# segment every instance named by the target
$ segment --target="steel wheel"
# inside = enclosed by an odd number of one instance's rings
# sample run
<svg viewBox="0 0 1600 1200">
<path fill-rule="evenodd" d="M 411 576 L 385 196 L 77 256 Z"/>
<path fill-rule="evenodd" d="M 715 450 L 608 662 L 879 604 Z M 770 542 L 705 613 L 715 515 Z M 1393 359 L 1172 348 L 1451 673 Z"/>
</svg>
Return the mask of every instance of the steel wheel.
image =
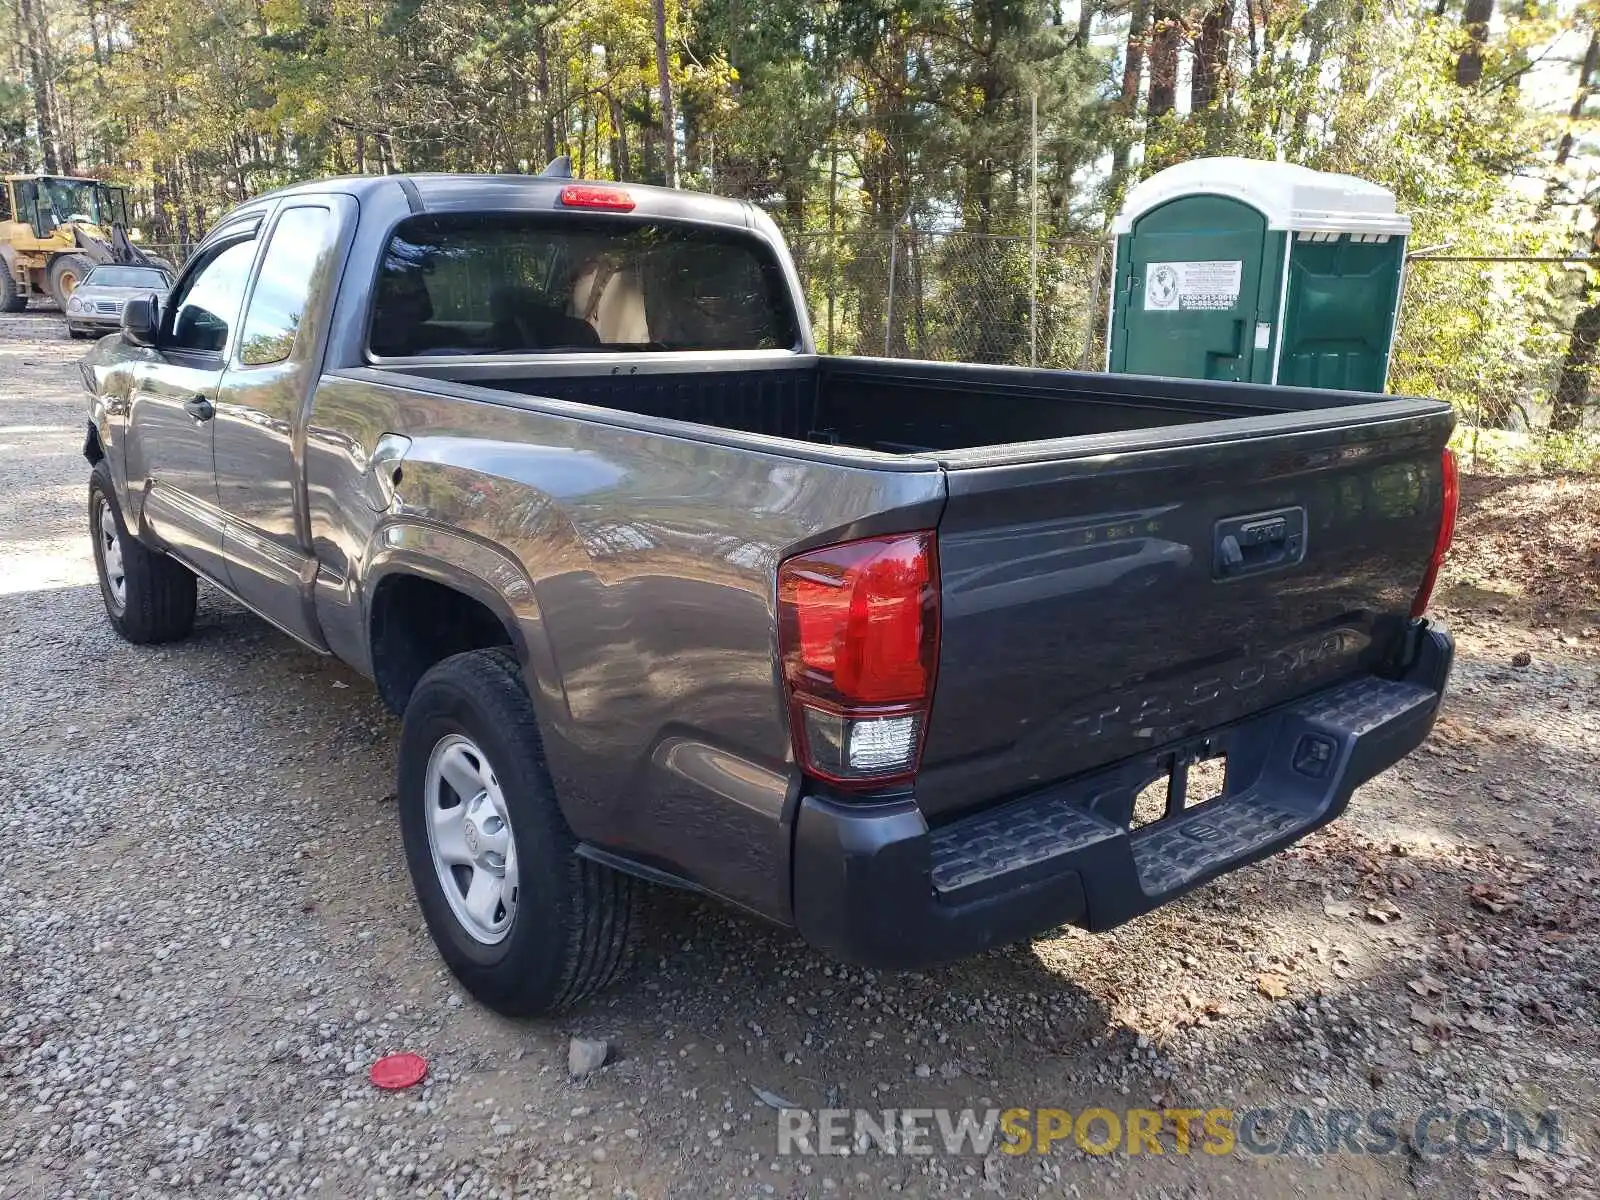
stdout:
<svg viewBox="0 0 1600 1200">
<path fill-rule="evenodd" d="M 115 516 L 108 501 L 102 498 L 97 507 L 97 534 L 99 541 L 101 566 L 104 573 L 114 611 L 119 614 L 125 611 L 127 602 L 127 583 L 120 538 Z"/>
<path fill-rule="evenodd" d="M 455 918 L 475 942 L 494 946 L 506 937 L 515 915 L 519 883 L 516 847 L 505 800 L 493 769 L 479 747 L 463 735 L 451 734 L 437 741 L 429 758 L 424 789 L 425 816 L 430 853 L 442 890 Z"/>
</svg>

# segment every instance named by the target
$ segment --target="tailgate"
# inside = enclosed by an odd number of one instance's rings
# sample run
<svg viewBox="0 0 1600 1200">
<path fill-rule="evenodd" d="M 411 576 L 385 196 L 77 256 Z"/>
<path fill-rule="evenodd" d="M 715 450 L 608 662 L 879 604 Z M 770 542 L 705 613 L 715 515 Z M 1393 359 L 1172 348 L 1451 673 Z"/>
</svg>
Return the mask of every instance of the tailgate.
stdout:
<svg viewBox="0 0 1600 1200">
<path fill-rule="evenodd" d="M 1455 419 L 1447 404 L 1395 398 L 1352 406 L 945 454 L 949 499 L 938 530 L 943 615 L 937 682 L 916 792 L 930 818 L 990 802 L 1203 732 L 1377 666 L 1393 651 L 1432 553 L 1442 511 L 1442 453 Z"/>
</svg>

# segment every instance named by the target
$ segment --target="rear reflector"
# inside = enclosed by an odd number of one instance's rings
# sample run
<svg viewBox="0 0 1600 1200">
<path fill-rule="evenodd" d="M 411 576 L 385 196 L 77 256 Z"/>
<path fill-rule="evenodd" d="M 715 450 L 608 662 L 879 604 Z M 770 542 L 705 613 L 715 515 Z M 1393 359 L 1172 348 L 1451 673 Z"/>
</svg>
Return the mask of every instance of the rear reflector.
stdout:
<svg viewBox="0 0 1600 1200">
<path fill-rule="evenodd" d="M 1459 484 L 1456 458 L 1452 450 L 1445 448 L 1442 457 L 1442 513 L 1433 551 L 1411 609 L 1412 618 L 1420 618 L 1427 610 L 1444 560 L 1452 544 L 1459 503 Z"/>
<path fill-rule="evenodd" d="M 932 692 L 938 649 L 938 575 L 933 532 L 921 532 L 842 543 L 807 552 L 785 561 L 778 571 L 780 650 L 797 757 L 807 772 L 846 787 L 869 787 L 909 778 L 916 770 Z"/>
<path fill-rule="evenodd" d="M 599 185 L 575 184 L 564 187 L 560 193 L 560 200 L 563 206 L 616 211 L 631 211 L 636 205 L 630 194 L 624 189 Z"/>
</svg>

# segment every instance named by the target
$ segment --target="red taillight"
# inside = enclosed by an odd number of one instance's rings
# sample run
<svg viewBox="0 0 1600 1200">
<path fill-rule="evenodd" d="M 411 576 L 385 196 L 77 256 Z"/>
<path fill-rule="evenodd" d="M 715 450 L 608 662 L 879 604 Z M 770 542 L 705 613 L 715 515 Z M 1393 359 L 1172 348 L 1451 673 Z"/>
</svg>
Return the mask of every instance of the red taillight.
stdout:
<svg viewBox="0 0 1600 1200">
<path fill-rule="evenodd" d="M 803 766 L 815 775 L 846 786 L 873 786 L 910 777 L 916 770 L 931 697 L 938 652 L 939 586 L 934 533 L 922 532 L 853 541 L 806 552 L 782 563 L 778 573 L 780 651 L 797 752 Z"/>
<path fill-rule="evenodd" d="M 1445 448 L 1442 457 L 1442 495 L 1443 509 L 1433 551 L 1411 609 L 1411 617 L 1416 618 L 1423 616 L 1429 604 L 1444 559 L 1452 544 L 1459 503 L 1459 485 L 1456 459 L 1452 450 Z"/>
<path fill-rule="evenodd" d="M 560 200 L 563 206 L 618 211 L 631 211 L 635 206 L 635 202 L 626 190 L 614 187 L 582 184 L 573 184 L 563 188 L 560 193 Z"/>
</svg>

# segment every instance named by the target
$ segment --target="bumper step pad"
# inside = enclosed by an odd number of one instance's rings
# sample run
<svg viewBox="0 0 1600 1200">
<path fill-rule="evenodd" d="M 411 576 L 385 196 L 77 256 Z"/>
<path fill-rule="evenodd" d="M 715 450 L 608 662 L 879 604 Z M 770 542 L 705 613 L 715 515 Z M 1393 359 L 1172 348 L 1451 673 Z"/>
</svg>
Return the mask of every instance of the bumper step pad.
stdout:
<svg viewBox="0 0 1600 1200">
<path fill-rule="evenodd" d="M 1221 797 L 1133 831 L 1107 818 L 1099 801 L 1118 788 L 1137 790 L 1154 759 L 1080 783 L 1065 785 L 935 829 L 929 835 L 932 881 L 938 900 L 959 905 L 1066 869 L 1080 873 L 1088 903 L 1087 924 L 1094 929 L 1112 926 L 1233 867 L 1260 859 L 1339 815 L 1354 788 L 1413 747 L 1425 734 L 1438 704 L 1439 693 L 1417 684 L 1366 677 L 1326 690 L 1208 738 L 1210 749 L 1229 755 L 1228 792 Z"/>
</svg>

